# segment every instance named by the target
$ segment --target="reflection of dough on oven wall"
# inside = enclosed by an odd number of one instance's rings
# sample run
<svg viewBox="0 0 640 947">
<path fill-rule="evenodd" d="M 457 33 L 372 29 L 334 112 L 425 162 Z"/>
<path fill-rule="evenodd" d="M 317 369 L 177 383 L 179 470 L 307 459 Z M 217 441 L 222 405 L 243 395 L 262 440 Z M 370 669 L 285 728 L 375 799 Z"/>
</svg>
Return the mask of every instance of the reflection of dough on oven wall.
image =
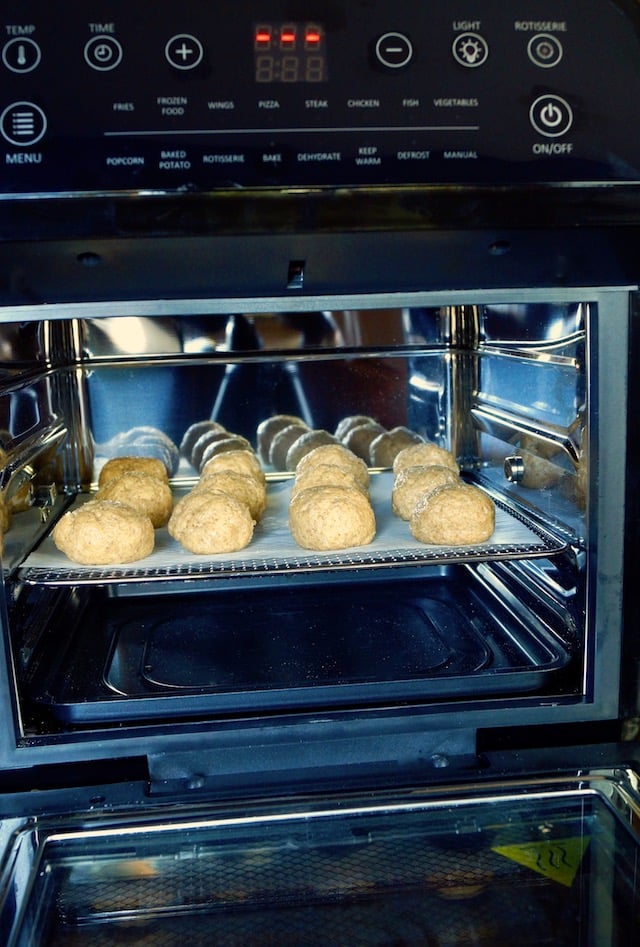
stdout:
<svg viewBox="0 0 640 947">
<path fill-rule="evenodd" d="M 586 509 L 587 501 L 588 467 L 588 453 L 586 431 L 583 430 L 582 446 L 579 455 L 579 465 L 575 479 L 576 483 L 576 503 L 581 510 Z"/>
<path fill-rule="evenodd" d="M 532 489 L 547 489 L 558 484 L 562 479 L 565 472 L 555 464 L 548 460 L 533 453 L 523 451 L 521 454 L 524 467 L 524 474 L 520 482 L 522 486 Z"/>
<path fill-rule="evenodd" d="M 560 453 L 560 449 L 554 444 L 541 441 L 524 434 L 521 439 L 520 449 L 517 453 L 522 457 L 524 470 L 522 478 L 520 482 L 522 486 L 531 489 L 546 489 L 557 485 L 564 477 L 565 471 L 551 460 Z"/>
</svg>

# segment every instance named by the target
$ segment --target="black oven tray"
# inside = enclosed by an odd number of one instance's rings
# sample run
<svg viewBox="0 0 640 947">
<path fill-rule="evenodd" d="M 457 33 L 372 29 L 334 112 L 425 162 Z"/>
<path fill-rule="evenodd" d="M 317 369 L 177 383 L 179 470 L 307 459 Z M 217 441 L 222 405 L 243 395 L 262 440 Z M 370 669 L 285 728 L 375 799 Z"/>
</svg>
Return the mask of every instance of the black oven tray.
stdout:
<svg viewBox="0 0 640 947">
<path fill-rule="evenodd" d="M 465 562 L 546 557 L 560 553 L 568 547 L 567 538 L 551 531 L 543 524 L 486 487 L 496 505 L 496 526 L 493 536 L 484 544 L 455 547 L 429 546 L 412 538 L 408 524 L 393 514 L 391 507 L 393 476 L 390 472 L 372 473 L 370 493 L 376 519 L 376 536 L 369 545 L 331 552 L 311 552 L 296 545 L 289 532 L 288 513 L 291 480 L 269 482 L 266 514 L 256 527 L 253 540 L 248 547 L 235 554 L 204 556 L 187 553 L 168 533 L 166 528 L 157 530 L 155 551 L 145 559 L 128 565 L 101 567 L 76 565 L 56 549 L 50 536 L 46 536 L 20 567 L 20 579 L 30 584 L 54 585 L 109 584 L 114 595 L 143 594 L 151 589 L 155 595 L 161 586 L 180 588 L 181 580 L 249 579 L 271 577 L 277 581 L 291 576 L 377 567 L 416 566 Z M 74 503 L 86 502 L 89 496 L 79 496 Z"/>
<path fill-rule="evenodd" d="M 44 679 L 31 689 L 30 697 L 66 722 L 83 723 L 180 715 L 270 712 L 275 710 L 375 704 L 533 691 L 547 683 L 551 673 L 562 670 L 571 659 L 569 611 L 552 616 L 539 613 L 528 602 L 518 609 L 519 592 L 501 599 L 504 588 L 494 590 L 470 568 L 457 566 L 430 571 L 420 580 L 362 582 L 321 587 L 266 588 L 250 596 L 239 592 L 163 596 L 158 599 L 104 598 L 86 609 L 64 654 L 59 652 Z"/>
</svg>

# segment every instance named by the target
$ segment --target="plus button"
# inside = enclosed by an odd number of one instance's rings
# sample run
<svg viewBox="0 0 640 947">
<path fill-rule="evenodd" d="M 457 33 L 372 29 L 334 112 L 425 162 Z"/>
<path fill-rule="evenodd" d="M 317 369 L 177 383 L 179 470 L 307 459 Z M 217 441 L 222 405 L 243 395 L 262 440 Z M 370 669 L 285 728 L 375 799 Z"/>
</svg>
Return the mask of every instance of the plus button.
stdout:
<svg viewBox="0 0 640 947">
<path fill-rule="evenodd" d="M 172 37 L 167 43 L 165 47 L 165 56 L 170 65 L 175 69 L 186 70 L 192 69 L 199 65 L 202 60 L 204 52 L 202 44 L 197 38 L 189 34 L 179 34 Z"/>
</svg>

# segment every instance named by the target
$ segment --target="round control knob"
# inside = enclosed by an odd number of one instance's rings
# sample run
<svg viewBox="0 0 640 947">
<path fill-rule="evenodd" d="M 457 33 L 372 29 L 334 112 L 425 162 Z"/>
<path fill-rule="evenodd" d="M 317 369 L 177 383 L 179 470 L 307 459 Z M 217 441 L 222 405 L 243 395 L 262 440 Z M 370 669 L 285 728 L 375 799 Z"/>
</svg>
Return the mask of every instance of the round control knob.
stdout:
<svg viewBox="0 0 640 947">
<path fill-rule="evenodd" d="M 523 458 L 518 455 L 513 455 L 505 458 L 504 463 L 504 475 L 508 482 L 515 483 L 519 483 L 523 480 L 525 472 Z"/>
<path fill-rule="evenodd" d="M 392 70 L 400 69 L 408 65 L 413 57 L 413 47 L 411 41 L 406 35 L 396 32 L 387 32 L 378 38 L 375 45 L 375 55 L 377 60 L 385 69 Z"/>
</svg>

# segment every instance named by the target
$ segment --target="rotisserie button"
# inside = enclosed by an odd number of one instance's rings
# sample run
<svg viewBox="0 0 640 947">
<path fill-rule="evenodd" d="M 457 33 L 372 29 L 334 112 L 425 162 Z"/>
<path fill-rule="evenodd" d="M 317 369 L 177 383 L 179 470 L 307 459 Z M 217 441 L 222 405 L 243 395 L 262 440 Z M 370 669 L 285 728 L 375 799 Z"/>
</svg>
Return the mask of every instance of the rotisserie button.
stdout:
<svg viewBox="0 0 640 947">
<path fill-rule="evenodd" d="M 550 34 L 540 33 L 532 37 L 528 44 L 527 51 L 529 58 L 536 66 L 543 68 L 552 68 L 560 62 L 563 56 L 563 48 L 560 42 L 556 36 Z"/>
</svg>

